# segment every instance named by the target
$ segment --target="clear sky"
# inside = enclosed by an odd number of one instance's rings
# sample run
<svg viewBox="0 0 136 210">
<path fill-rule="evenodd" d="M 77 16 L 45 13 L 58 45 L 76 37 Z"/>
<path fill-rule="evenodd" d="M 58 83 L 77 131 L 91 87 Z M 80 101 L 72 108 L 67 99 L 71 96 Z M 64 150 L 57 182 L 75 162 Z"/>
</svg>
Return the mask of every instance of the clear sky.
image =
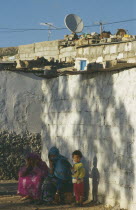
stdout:
<svg viewBox="0 0 136 210">
<path fill-rule="evenodd" d="M 35 31 L 37 30 L 29 31 L 16 32 L 1 28 L 18 29 L 44 29 L 48 27 L 42 26 L 39 23 L 44 22 L 54 23 L 53 24 L 58 27 L 65 27 L 64 23 L 64 19 L 66 15 L 71 13 L 76 14 L 81 17 L 84 22 L 84 25 L 91 25 L 98 21 L 102 21 L 106 23 L 125 20 L 132 19 L 136 18 L 136 0 L 0 0 L 1 5 L 0 18 L 0 47 L 16 46 L 21 45 L 44 41 L 48 40 L 48 31 Z M 133 22 L 129 22 L 105 26 L 103 30 L 110 31 L 114 34 L 118 28 L 123 28 L 127 30 L 131 34 L 136 35 L 136 21 L 131 21 Z M 64 34 L 70 34 L 69 30 L 61 30 L 59 31 L 53 31 L 51 35 L 51 40 L 59 39 L 63 39 Z M 92 27 L 88 28 L 84 28 L 84 33 L 91 32 L 99 32 L 99 27 Z"/>
</svg>

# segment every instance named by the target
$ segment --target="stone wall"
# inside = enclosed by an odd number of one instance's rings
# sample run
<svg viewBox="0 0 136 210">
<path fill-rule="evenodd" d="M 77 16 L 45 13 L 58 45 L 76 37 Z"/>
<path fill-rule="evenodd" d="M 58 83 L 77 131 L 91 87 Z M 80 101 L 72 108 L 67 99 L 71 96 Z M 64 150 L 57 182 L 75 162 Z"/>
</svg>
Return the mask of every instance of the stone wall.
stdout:
<svg viewBox="0 0 136 210">
<path fill-rule="evenodd" d="M 43 57 L 49 60 L 52 58 L 55 58 L 53 59 L 58 60 L 59 58 L 59 42 L 61 42 L 57 40 L 55 41 L 48 41 L 36 43 L 28 45 L 25 45 L 19 46 L 19 59 L 22 60 L 31 60 L 35 58 L 36 57 Z"/>
<path fill-rule="evenodd" d="M 98 62 L 98 63 L 109 60 L 116 60 L 114 59 L 123 60 L 127 60 L 130 62 L 136 62 L 136 41 L 131 41 L 133 42 L 119 43 L 113 44 L 115 43 L 110 44 L 106 44 L 94 46 L 83 47 L 77 48 L 77 52 L 76 56 L 79 57 L 83 58 L 87 58 L 89 62 Z M 133 57 L 133 61 L 132 59 Z"/>
<path fill-rule="evenodd" d="M 41 134 L 42 144 L 42 158 L 48 162 L 48 150 L 51 146 L 56 145 L 62 154 L 68 157 L 71 162 L 71 153 L 76 149 L 80 149 L 84 156 L 83 161 L 88 172 L 86 178 L 90 185 L 90 193 L 91 191 L 91 178 L 89 178 L 89 174 L 93 165 L 93 159 L 96 155 L 98 163 L 97 166 L 100 174 L 99 195 L 99 199 L 113 206 L 115 202 L 119 202 L 122 208 L 127 208 L 130 210 L 136 209 L 136 163 L 135 159 L 136 155 L 136 115 L 135 111 L 136 103 L 136 68 L 131 69 L 118 72 L 94 73 L 85 75 L 63 76 L 49 80 L 40 78 L 30 73 L 19 73 L 3 71 L 0 72 L 0 109 L 1 137 L 3 132 L 11 133 L 14 131 L 16 135 L 24 136 L 27 131 L 32 135 Z M 14 145 L 11 144 L 11 149 L 14 153 Z M 9 137 L 12 139 L 12 135 Z"/>
<path fill-rule="evenodd" d="M 65 47 L 64 48 L 60 47 L 61 40 L 57 40 L 55 41 L 48 41 L 26 45 L 19 46 L 19 50 L 18 52 L 20 61 L 21 60 L 31 60 L 35 58 L 36 57 L 43 57 L 49 60 L 53 58 L 55 61 L 58 60 L 62 62 L 71 62 L 76 56 L 76 50 L 75 46 Z"/>
<path fill-rule="evenodd" d="M 130 41 L 122 43 L 117 43 L 103 44 L 80 47 L 73 46 L 65 47 L 61 48 L 61 40 L 56 40 L 58 41 L 48 41 L 39 43 L 35 43 L 30 45 L 19 46 L 19 58 L 22 60 L 31 60 L 35 58 L 36 56 L 40 57 L 44 56 L 43 57 L 49 60 L 53 58 L 55 61 L 58 60 L 62 62 L 73 62 L 77 57 L 77 60 L 75 64 L 76 69 L 80 69 L 78 62 L 80 58 L 82 59 L 86 58 L 87 59 L 87 63 L 93 63 L 91 62 L 101 63 L 105 61 L 115 60 L 115 59 L 123 61 L 127 61 L 129 63 L 135 63 L 136 61 L 136 41 Z"/>
<path fill-rule="evenodd" d="M 75 60 L 76 54 L 76 47 L 74 46 L 68 46 L 70 47 L 65 47 L 60 49 L 59 57 L 59 61 L 61 61 L 64 62 L 62 61 L 67 62 L 73 62 L 71 61 Z"/>
<path fill-rule="evenodd" d="M 16 57 L 21 60 L 31 60 L 36 58 L 34 57 L 43 57 L 49 60 L 53 59 L 52 58 L 56 61 L 57 60 L 67 62 L 71 62 L 77 58 L 86 58 L 88 61 L 88 63 L 96 62 L 99 63 L 106 61 L 118 59 L 119 60 L 126 60 L 131 63 L 132 63 L 136 62 L 136 41 L 130 41 L 122 43 L 114 43 L 102 44 L 80 47 L 74 46 L 62 47 L 61 45 L 61 41 L 63 40 L 56 40 L 54 41 L 48 41 L 30 44 L 28 45 L 22 45 L 18 47 L 14 48 L 1 48 L 0 51 L 0 56 L 9 56 L 9 57 L 18 53 L 18 56 L 15 57 L 16 60 Z"/>
</svg>

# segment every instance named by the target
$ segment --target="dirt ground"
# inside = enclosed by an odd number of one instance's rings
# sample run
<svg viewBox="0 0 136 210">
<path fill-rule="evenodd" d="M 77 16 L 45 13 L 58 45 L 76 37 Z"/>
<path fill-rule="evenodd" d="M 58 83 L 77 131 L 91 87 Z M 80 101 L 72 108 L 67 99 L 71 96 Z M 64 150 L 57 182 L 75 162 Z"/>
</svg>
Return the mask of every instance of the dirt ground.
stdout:
<svg viewBox="0 0 136 210">
<path fill-rule="evenodd" d="M 113 208 L 107 208 L 106 206 L 102 205 L 92 206 L 88 201 L 85 205 L 84 203 L 84 207 L 73 207 L 69 205 L 55 206 L 57 205 L 52 206 L 38 205 L 34 205 L 30 204 L 30 201 L 20 201 L 20 195 L 19 197 L 16 193 L 17 189 L 17 181 L 6 181 L 2 180 L 1 182 L 0 180 L 0 210 L 64 210 L 74 210 L 78 209 L 83 210 L 109 210 Z"/>
</svg>

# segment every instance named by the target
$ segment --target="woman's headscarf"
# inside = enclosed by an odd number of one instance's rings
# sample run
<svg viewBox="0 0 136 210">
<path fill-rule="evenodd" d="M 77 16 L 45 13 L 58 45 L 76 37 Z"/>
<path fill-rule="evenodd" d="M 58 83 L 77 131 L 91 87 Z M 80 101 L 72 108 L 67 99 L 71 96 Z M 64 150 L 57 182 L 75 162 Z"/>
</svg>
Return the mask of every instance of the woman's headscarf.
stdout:
<svg viewBox="0 0 136 210">
<path fill-rule="evenodd" d="M 65 157 L 61 155 L 60 154 L 58 148 L 54 147 L 52 147 L 49 151 L 48 157 L 50 157 L 50 155 L 55 155 L 52 160 L 54 164 L 54 175 L 58 178 L 63 180 L 67 180 L 71 178 L 71 166 L 66 157 Z"/>
<path fill-rule="evenodd" d="M 60 159 L 66 159 L 64 156 L 60 155 L 58 148 L 56 148 L 55 146 L 53 147 L 49 150 L 48 158 L 49 157 L 52 155 L 56 156 L 55 157 L 51 159 L 54 161 Z"/>
<path fill-rule="evenodd" d="M 49 155 L 54 155 L 58 156 L 59 155 L 59 151 L 55 146 L 53 147 L 49 150 Z"/>
<path fill-rule="evenodd" d="M 31 152 L 32 153 L 28 153 L 26 156 L 26 159 L 30 158 L 35 159 L 41 160 L 40 154 L 39 156 L 37 153 Z"/>
<path fill-rule="evenodd" d="M 37 165 L 42 171 L 44 176 L 47 176 L 48 172 L 48 168 L 45 162 L 43 161 L 42 160 L 39 154 L 32 152 L 33 153 L 29 153 L 26 158 L 28 159 L 32 159 L 34 163 L 35 162 L 38 161 Z"/>
</svg>

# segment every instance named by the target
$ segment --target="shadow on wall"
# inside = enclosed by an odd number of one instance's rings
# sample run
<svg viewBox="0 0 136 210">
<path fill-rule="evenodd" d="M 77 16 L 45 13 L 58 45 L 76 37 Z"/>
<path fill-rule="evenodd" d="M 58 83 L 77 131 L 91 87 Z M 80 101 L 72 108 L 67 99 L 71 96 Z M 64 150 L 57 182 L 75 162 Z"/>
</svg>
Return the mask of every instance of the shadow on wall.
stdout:
<svg viewBox="0 0 136 210">
<path fill-rule="evenodd" d="M 71 159 L 72 152 L 76 149 L 80 149 L 83 153 L 88 171 L 93 167 L 92 161 L 95 155 L 98 159 L 98 168 L 101 176 L 98 195 L 107 202 L 118 201 L 120 202 L 130 203 L 133 197 L 132 187 L 135 181 L 134 172 L 134 163 L 132 158 L 133 148 L 132 148 L 134 129 L 130 120 L 130 115 L 126 108 L 127 93 L 128 89 L 125 87 L 121 77 L 126 72 L 116 73 L 109 72 L 107 73 L 95 73 L 91 75 L 85 75 L 61 77 L 54 79 L 43 81 L 42 88 L 44 96 L 44 101 L 43 112 L 44 110 L 42 134 L 43 144 L 43 157 L 46 161 L 48 150 L 51 146 L 55 145 L 59 148 L 61 153 Z"/>
</svg>

